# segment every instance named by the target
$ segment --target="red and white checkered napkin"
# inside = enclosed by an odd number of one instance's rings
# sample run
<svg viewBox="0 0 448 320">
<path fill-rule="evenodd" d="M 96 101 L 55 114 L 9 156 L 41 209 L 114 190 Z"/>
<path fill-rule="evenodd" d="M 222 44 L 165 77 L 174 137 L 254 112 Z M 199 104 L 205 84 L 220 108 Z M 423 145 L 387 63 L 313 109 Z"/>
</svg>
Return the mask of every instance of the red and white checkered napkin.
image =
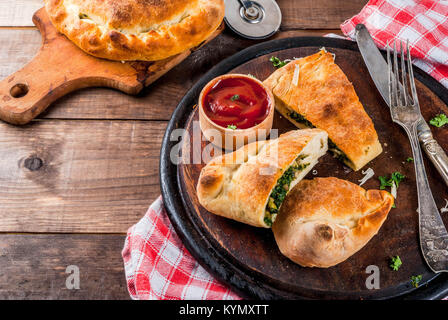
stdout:
<svg viewBox="0 0 448 320">
<path fill-rule="evenodd" d="M 129 229 L 122 254 L 124 261 L 128 290 L 132 299 L 183 299 L 192 300 L 207 299 L 211 300 L 240 299 L 235 293 L 212 277 L 188 252 L 175 232 L 166 213 L 161 196 L 151 206 L 143 218 L 135 225 Z"/>
<path fill-rule="evenodd" d="M 143 219 L 129 229 L 124 249 L 122 253 L 125 264 L 125 269 L 129 293 L 133 299 L 240 299 L 229 288 L 221 284 L 199 265 L 197 261 L 190 255 L 176 234 L 167 216 L 161 197 L 151 205 Z M 387 42 L 393 39 L 409 39 L 415 64 L 448 88 L 448 1 L 433 1 L 425 0 L 421 1 L 403 0 L 370 0 L 358 15 L 348 20 L 341 25 L 342 32 L 353 40 L 355 26 L 359 23 L 365 24 L 379 47 L 384 48 Z"/>
<path fill-rule="evenodd" d="M 395 39 L 404 41 L 409 39 L 409 44 L 411 48 L 411 54 L 414 58 L 414 64 L 437 80 L 443 85 L 448 88 L 448 1 L 420 0 L 370 0 L 359 14 L 346 21 L 341 25 L 341 29 L 344 34 L 352 39 L 355 39 L 355 26 L 360 23 L 365 24 L 376 44 L 380 48 L 384 49 L 388 41 L 392 42 Z"/>
</svg>

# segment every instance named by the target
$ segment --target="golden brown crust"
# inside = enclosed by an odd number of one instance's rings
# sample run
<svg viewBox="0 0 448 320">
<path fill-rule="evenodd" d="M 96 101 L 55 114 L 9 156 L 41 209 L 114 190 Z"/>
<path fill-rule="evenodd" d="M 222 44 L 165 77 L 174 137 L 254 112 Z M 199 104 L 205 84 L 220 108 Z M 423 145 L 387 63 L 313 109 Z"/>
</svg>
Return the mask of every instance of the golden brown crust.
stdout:
<svg viewBox="0 0 448 320">
<path fill-rule="evenodd" d="M 317 158 L 326 152 L 326 143 L 320 148 L 320 140 L 326 141 L 327 136 L 324 131 L 317 129 L 308 129 L 306 130 L 295 130 L 281 135 L 278 139 L 251 143 L 231 153 L 215 158 L 202 169 L 197 186 L 197 193 L 199 201 L 207 210 L 215 214 L 219 215 L 258 227 L 269 227 L 264 221 L 266 204 L 271 191 L 281 176 L 311 140 L 319 140 L 318 144 L 321 152 Z M 310 170 L 314 163 L 306 169 Z M 279 150 L 277 158 L 277 150 Z"/>
<path fill-rule="evenodd" d="M 140 60 L 151 61 L 164 59 L 182 52 L 198 45 L 209 37 L 219 26 L 224 16 L 224 0 L 45 0 L 46 8 L 52 22 L 57 29 L 87 53 L 102 58 L 113 60 Z"/>
<path fill-rule="evenodd" d="M 379 230 L 386 218 L 394 202 L 392 195 L 385 191 L 375 190 L 367 191 L 357 185 L 347 181 L 335 178 L 316 178 L 312 180 L 303 180 L 291 191 L 281 207 L 278 217 L 273 226 L 274 235 L 281 252 L 293 261 L 303 266 L 312 267 L 331 267 L 345 260 L 362 248 Z"/>
<path fill-rule="evenodd" d="M 358 170 L 382 152 L 382 148 L 372 121 L 365 111 L 353 87 L 341 69 L 334 63 L 332 54 L 322 50 L 317 53 L 291 62 L 276 71 L 264 82 L 273 92 L 276 99 L 276 107 L 282 114 L 299 127 L 304 127 L 291 119 L 285 110 L 286 107 L 302 115 L 316 127 L 327 131 L 329 138 L 335 143 L 337 147 L 345 153 L 352 163 L 347 163 L 353 170 Z M 292 83 L 296 65 L 300 66 L 299 78 L 297 86 Z"/>
</svg>

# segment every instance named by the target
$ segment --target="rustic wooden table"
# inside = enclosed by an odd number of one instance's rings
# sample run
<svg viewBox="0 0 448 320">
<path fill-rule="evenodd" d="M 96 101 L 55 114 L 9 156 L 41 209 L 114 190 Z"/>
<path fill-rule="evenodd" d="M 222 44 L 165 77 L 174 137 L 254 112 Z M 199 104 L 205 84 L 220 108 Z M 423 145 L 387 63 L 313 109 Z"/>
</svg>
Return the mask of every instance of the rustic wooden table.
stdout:
<svg viewBox="0 0 448 320">
<path fill-rule="evenodd" d="M 100 88 L 83 90 L 61 99 L 31 124 L 19 127 L 0 122 L 0 299 L 128 299 L 121 253 L 127 229 L 142 218 L 149 204 L 159 196 L 158 165 L 160 146 L 166 125 L 178 102 L 188 89 L 210 68 L 223 59 L 257 42 L 245 40 L 226 30 L 223 34 L 194 54 L 159 80 L 138 97 L 132 97 L 116 91 Z M 0 8 L 0 78 L 4 78 L 27 63 L 39 49 L 41 38 L 31 20 L 32 14 L 42 6 L 42 0 L 1 0 Z M 283 14 L 282 31 L 274 37 L 283 37 L 312 35 L 319 36 L 330 32 L 340 34 L 339 26 L 341 22 L 359 12 L 367 0 L 277 0 Z M 78 265 L 80 273 L 80 290 L 66 289 L 66 268 L 70 265 Z"/>
</svg>

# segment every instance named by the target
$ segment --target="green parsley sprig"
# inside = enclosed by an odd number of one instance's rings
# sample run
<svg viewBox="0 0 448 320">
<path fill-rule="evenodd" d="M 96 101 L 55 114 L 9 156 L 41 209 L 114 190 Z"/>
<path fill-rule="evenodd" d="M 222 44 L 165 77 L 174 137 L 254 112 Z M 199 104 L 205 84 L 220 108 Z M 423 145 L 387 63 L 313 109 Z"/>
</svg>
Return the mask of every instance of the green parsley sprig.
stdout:
<svg viewBox="0 0 448 320">
<path fill-rule="evenodd" d="M 443 114 L 439 114 L 432 119 L 430 120 L 430 124 L 436 127 L 441 127 L 448 123 L 448 118 L 445 114 L 441 113 Z"/>
<path fill-rule="evenodd" d="M 399 256 L 398 255 L 394 257 L 391 257 L 391 261 L 390 266 L 394 271 L 399 271 L 397 270 L 401 267 L 402 263 L 402 262 Z"/>
<path fill-rule="evenodd" d="M 270 63 L 271 61 L 273 65 L 275 68 L 280 68 L 286 65 L 288 63 L 286 62 L 281 60 L 277 57 L 273 56 L 269 59 Z"/>
<path fill-rule="evenodd" d="M 383 190 L 387 188 L 385 187 L 391 187 L 391 189 L 394 183 L 396 187 L 397 190 L 399 186 L 399 183 L 406 177 L 399 172 L 395 172 L 393 173 L 392 173 L 390 178 L 388 180 L 387 176 L 380 176 L 378 177 L 380 181 L 380 189 Z M 396 204 L 394 203 L 392 207 L 392 208 L 396 208 Z"/>
<path fill-rule="evenodd" d="M 420 283 L 422 279 L 422 275 L 418 275 L 416 276 L 412 276 L 411 279 L 411 283 L 413 287 L 418 288 L 419 284 Z"/>
<path fill-rule="evenodd" d="M 396 172 L 392 173 L 390 178 L 388 180 L 387 176 L 379 176 L 380 184 L 380 189 L 383 190 L 387 188 L 385 187 L 392 187 L 392 183 L 395 182 L 396 187 L 398 188 L 401 181 L 404 180 L 405 176 L 399 172 Z"/>
<path fill-rule="evenodd" d="M 232 101 L 239 100 L 240 98 L 241 97 L 237 94 L 233 95 L 230 99 Z"/>
<path fill-rule="evenodd" d="M 227 128 L 232 130 L 236 130 L 237 128 L 237 126 L 232 124 L 230 125 L 228 125 Z"/>
</svg>

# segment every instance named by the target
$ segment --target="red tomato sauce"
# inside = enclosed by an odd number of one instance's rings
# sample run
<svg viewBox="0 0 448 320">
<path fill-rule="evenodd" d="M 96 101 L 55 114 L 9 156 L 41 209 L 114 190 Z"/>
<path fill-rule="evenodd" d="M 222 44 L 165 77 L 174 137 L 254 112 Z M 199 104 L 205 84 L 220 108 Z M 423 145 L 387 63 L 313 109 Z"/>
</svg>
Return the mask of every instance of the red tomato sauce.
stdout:
<svg viewBox="0 0 448 320">
<path fill-rule="evenodd" d="M 257 125 L 263 121 L 268 115 L 271 107 L 268 95 L 263 87 L 255 81 L 248 78 L 240 77 L 225 78 L 220 80 L 203 95 L 203 108 L 207 116 L 215 123 L 226 128 L 230 126 L 235 129 L 246 129 Z"/>
</svg>

